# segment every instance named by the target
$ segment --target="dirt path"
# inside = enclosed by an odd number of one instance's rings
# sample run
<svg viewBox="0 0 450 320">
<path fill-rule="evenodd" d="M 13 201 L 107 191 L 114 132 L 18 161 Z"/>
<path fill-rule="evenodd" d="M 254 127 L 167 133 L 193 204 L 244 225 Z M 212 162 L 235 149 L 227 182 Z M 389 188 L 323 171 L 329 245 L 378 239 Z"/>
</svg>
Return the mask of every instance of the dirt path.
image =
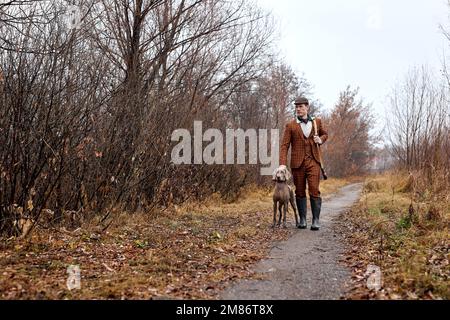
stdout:
<svg viewBox="0 0 450 320">
<path fill-rule="evenodd" d="M 266 280 L 242 280 L 229 287 L 222 293 L 221 298 L 233 300 L 280 299 L 339 299 L 350 276 L 350 271 L 338 262 L 344 248 L 339 234 L 334 227 L 334 221 L 359 198 L 362 184 L 353 184 L 343 188 L 336 194 L 328 199 L 324 199 L 321 217 L 321 231 L 313 232 L 309 230 L 295 230 L 294 235 L 287 241 L 275 244 L 270 252 L 269 257 L 256 265 L 254 270 L 266 275 Z M 311 214 L 308 204 L 308 228 L 311 220 Z"/>
</svg>

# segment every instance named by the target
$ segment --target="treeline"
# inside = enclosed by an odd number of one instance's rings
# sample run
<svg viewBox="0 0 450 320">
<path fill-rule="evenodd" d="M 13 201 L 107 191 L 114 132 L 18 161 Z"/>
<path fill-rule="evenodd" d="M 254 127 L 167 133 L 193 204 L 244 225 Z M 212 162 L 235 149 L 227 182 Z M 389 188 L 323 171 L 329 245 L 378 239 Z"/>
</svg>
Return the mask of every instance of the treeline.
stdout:
<svg viewBox="0 0 450 320">
<path fill-rule="evenodd" d="M 273 19 L 250 0 L 89 0 L 71 1 L 26 1 L 14 0 L 0 3 L 0 233 L 10 235 L 24 233 L 24 221 L 36 223 L 43 212 L 51 212 L 53 221 L 60 219 L 68 212 L 82 214 L 85 218 L 100 213 L 107 215 L 114 207 L 129 211 L 147 210 L 192 198 L 201 198 L 218 191 L 224 196 L 235 194 L 244 184 L 265 182 L 256 166 L 171 166 L 171 133 L 178 128 L 192 129 L 194 119 L 203 121 L 204 125 L 223 130 L 227 128 L 282 128 L 287 116 L 292 114 L 291 103 L 296 95 L 309 93 L 310 86 L 307 80 L 298 76 L 273 53 Z"/>
</svg>

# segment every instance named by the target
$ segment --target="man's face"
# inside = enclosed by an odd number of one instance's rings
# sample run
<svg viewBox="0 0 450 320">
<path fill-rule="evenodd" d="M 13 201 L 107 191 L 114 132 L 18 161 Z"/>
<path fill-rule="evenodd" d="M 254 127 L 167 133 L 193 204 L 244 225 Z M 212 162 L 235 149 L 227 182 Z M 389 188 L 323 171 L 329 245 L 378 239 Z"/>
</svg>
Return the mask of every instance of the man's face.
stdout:
<svg viewBox="0 0 450 320">
<path fill-rule="evenodd" d="M 305 104 L 299 104 L 301 105 L 296 105 L 296 112 L 297 116 L 302 117 L 302 118 L 306 116 L 307 115 L 309 110 L 309 106 Z"/>
</svg>

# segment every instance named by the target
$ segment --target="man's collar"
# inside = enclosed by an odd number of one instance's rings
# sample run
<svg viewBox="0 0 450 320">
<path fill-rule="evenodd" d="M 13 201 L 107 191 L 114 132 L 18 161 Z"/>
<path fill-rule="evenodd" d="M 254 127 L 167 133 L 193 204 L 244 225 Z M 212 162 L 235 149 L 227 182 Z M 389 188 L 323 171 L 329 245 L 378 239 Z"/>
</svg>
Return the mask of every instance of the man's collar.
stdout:
<svg viewBox="0 0 450 320">
<path fill-rule="evenodd" d="M 313 121 L 315 119 L 308 114 L 307 118 L 309 123 L 309 121 Z M 297 124 L 300 124 L 300 121 L 298 116 L 295 117 Z"/>
</svg>

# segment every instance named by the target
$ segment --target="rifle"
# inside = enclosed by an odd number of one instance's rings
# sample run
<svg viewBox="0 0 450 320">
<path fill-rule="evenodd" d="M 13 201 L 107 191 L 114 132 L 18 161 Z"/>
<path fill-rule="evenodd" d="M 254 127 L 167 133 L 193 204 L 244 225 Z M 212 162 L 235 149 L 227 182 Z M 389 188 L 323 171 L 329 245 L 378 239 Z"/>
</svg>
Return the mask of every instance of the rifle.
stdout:
<svg viewBox="0 0 450 320">
<path fill-rule="evenodd" d="M 324 180 L 327 180 L 328 178 L 328 177 L 323 165 L 322 153 L 321 152 L 320 145 L 316 143 L 316 144 L 318 148 L 319 158 L 321 170 L 323 177 Z M 315 136 L 318 136 L 318 132 L 317 128 L 316 119 L 313 119 L 313 125 L 315 133 Z"/>
</svg>

